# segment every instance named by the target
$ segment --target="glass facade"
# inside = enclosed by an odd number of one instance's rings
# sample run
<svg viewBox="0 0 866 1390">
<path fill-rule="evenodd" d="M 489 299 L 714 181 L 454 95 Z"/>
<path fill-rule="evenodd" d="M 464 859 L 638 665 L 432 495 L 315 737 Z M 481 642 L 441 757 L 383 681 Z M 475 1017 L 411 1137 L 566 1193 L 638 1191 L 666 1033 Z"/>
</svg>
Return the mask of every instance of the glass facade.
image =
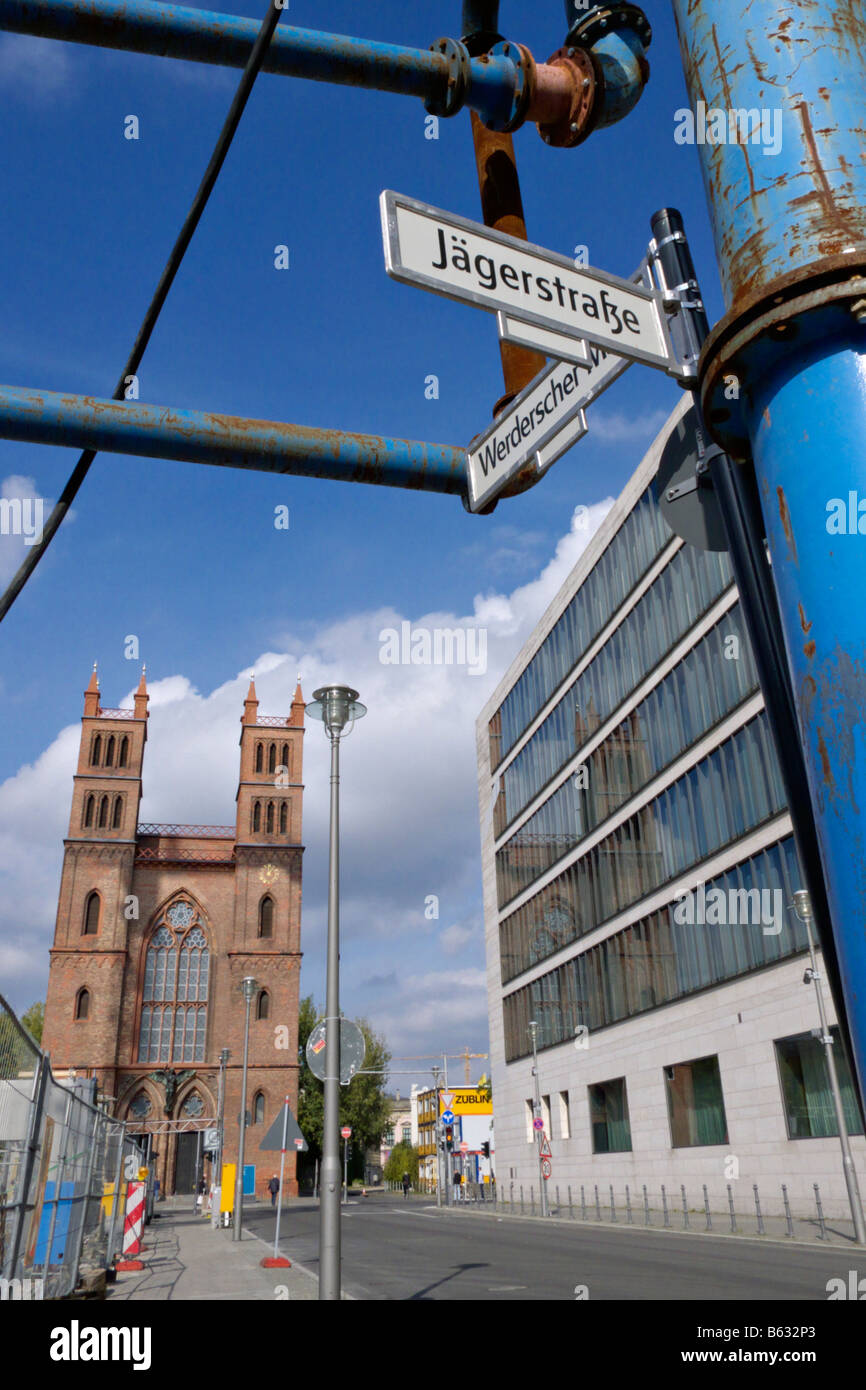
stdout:
<svg viewBox="0 0 866 1390">
<path fill-rule="evenodd" d="M 490 722 L 489 728 L 491 768 L 495 769 L 574 665 L 576 654 L 584 650 L 607 622 L 671 539 L 671 533 L 662 518 L 657 499 L 656 484 L 654 479 L 638 501 Z"/>
<path fill-rule="evenodd" d="M 632 1150 L 625 1077 L 589 1086 L 590 1123 L 594 1153 L 624 1152 Z"/>
<path fill-rule="evenodd" d="M 764 710 L 577 860 L 500 924 L 501 975 L 504 983 L 569 942 L 599 926 L 624 909 L 785 809 L 784 793 L 766 714 Z M 512 864 L 503 890 L 513 895 L 536 874 L 533 848 L 529 849 L 529 863 Z"/>
<path fill-rule="evenodd" d="M 506 902 L 578 845 L 581 839 L 638 792 L 671 763 L 758 689 L 757 675 L 737 604 L 587 758 L 569 781 L 563 784 L 496 854 L 497 880 L 500 903 Z M 725 651 L 738 652 L 737 658 L 726 659 Z"/>
<path fill-rule="evenodd" d="M 765 932 L 762 922 L 735 920 L 717 924 L 677 921 L 675 903 L 645 917 L 503 998 L 506 1062 L 531 1054 L 528 1023 L 537 1020 L 539 1048 L 572 1040 L 579 1025 L 594 1031 L 780 961 L 807 948 L 805 928 L 793 913 L 785 913 L 781 933 Z M 790 836 L 740 863 L 706 884 L 707 898 L 712 889 L 720 889 L 726 897 L 756 888 L 781 892 L 787 904 L 802 881 L 793 840 Z"/>
<path fill-rule="evenodd" d="M 838 1137 L 838 1128 L 823 1044 L 809 1033 L 777 1040 L 775 1044 L 783 1095 L 789 1139 Z M 833 1049 L 846 1125 L 849 1134 L 863 1134 L 863 1129 L 847 1057 L 843 1051 L 838 1027 L 834 1026 L 830 1030 L 835 1043 Z"/>
<path fill-rule="evenodd" d="M 710 1056 L 693 1061 L 665 1067 L 665 1078 L 672 1147 L 688 1147 L 729 1143 L 718 1058 Z"/>
<path fill-rule="evenodd" d="M 596 732 L 601 724 L 648 675 L 733 582 L 728 556 L 698 551 L 688 546 L 681 548 L 599 652 L 568 690 L 502 775 L 494 816 L 494 829 L 497 836 Z M 583 649 L 577 648 L 572 652 L 571 667 L 576 665 Z"/>
</svg>

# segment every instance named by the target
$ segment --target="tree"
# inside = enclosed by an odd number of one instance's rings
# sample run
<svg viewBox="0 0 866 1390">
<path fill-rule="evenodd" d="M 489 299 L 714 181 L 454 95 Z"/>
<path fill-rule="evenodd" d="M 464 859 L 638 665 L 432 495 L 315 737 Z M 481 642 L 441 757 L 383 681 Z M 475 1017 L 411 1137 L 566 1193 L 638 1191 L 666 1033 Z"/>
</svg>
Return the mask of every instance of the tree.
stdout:
<svg viewBox="0 0 866 1390">
<path fill-rule="evenodd" d="M 402 1141 L 392 1149 L 384 1167 L 384 1177 L 386 1181 L 400 1182 L 404 1173 L 408 1172 L 413 1184 L 418 1184 L 419 1155 L 417 1149 Z"/>
<path fill-rule="evenodd" d="M 35 1041 L 41 1045 L 44 1024 L 45 1006 L 44 1002 L 34 1002 L 24 1014 L 21 1021 L 28 1030 Z"/>
<path fill-rule="evenodd" d="M 389 1101 L 385 1094 L 386 1072 L 391 1055 L 383 1038 L 375 1034 L 366 1020 L 358 1018 L 357 1022 L 365 1039 L 366 1047 L 363 1069 L 375 1074 L 355 1076 L 347 1087 L 340 1086 L 340 1124 L 352 1127 L 353 1166 L 363 1167 L 363 1157 L 366 1150 L 379 1147 L 389 1122 Z M 312 1073 L 306 1061 L 306 1044 L 320 1016 L 311 994 L 300 1001 L 298 1035 L 300 1072 L 299 1081 L 298 1123 L 309 1147 L 307 1163 L 321 1157 L 324 1113 L 324 1085 Z"/>
</svg>

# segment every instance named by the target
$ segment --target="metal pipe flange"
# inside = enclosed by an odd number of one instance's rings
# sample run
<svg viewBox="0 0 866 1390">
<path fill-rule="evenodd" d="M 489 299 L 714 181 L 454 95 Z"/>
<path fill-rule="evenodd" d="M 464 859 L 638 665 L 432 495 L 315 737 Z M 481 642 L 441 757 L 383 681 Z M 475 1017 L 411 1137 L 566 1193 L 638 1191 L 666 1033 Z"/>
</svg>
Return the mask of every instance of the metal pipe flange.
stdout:
<svg viewBox="0 0 866 1390">
<path fill-rule="evenodd" d="M 463 43 L 452 38 L 444 37 L 430 45 L 430 51 L 444 56 L 448 65 L 447 87 L 442 98 L 430 98 L 424 102 L 425 109 L 428 113 L 441 117 L 450 117 L 458 113 L 463 107 L 471 79 L 471 59 L 469 51 Z"/>
</svg>

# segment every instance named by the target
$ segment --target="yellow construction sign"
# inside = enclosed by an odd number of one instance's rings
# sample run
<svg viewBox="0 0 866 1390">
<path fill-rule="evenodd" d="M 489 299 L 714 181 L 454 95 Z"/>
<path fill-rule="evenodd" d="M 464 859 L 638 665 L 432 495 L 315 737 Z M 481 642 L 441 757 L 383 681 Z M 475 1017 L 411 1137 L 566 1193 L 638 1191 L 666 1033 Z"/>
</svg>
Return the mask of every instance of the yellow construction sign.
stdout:
<svg viewBox="0 0 866 1390">
<path fill-rule="evenodd" d="M 492 1100 L 488 1100 L 485 1094 L 477 1089 L 465 1088 L 459 1089 L 440 1091 L 440 1115 L 450 1111 L 454 1114 L 463 1116 L 472 1115 L 493 1115 L 493 1109 Z"/>
</svg>

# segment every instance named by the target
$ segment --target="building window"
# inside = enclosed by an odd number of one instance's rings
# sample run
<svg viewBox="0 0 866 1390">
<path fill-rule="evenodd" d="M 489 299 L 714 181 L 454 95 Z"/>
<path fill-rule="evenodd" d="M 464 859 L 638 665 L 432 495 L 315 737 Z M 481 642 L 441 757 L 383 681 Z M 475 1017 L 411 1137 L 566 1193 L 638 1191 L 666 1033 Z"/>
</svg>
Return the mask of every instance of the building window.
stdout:
<svg viewBox="0 0 866 1390">
<path fill-rule="evenodd" d="M 571 1135 L 569 1096 L 568 1090 L 559 1092 L 558 1100 L 559 1104 L 559 1125 L 560 1137 L 563 1139 L 569 1139 Z"/>
<path fill-rule="evenodd" d="M 115 740 L 114 735 L 111 735 L 108 739 L 106 747 L 105 766 L 110 767 L 114 766 Z"/>
<path fill-rule="evenodd" d="M 666 1067 L 664 1072 L 673 1147 L 685 1147 L 728 1143 L 728 1136 L 718 1057 L 713 1056 Z"/>
<path fill-rule="evenodd" d="M 268 762 L 268 770 L 269 774 L 273 774 L 276 769 L 276 744 L 272 743 L 269 747 Z"/>
<path fill-rule="evenodd" d="M 286 773 L 288 773 L 289 754 L 288 745 L 287 743 L 282 743 L 281 748 L 280 761 L 282 766 Z"/>
<path fill-rule="evenodd" d="M 287 834 L 287 829 L 288 805 L 287 801 L 283 800 L 280 806 L 279 829 L 279 834 Z"/>
<path fill-rule="evenodd" d="M 90 1000 L 90 995 L 88 989 L 83 987 L 78 992 L 76 999 L 74 1016 L 76 1020 L 87 1020 L 89 1016 Z"/>
<path fill-rule="evenodd" d="M 94 796 L 91 794 L 86 797 L 84 810 L 83 823 L 84 828 L 88 828 L 92 826 L 94 817 Z"/>
<path fill-rule="evenodd" d="M 392 1126 L 387 1129 L 385 1136 L 385 1143 L 386 1147 L 393 1147 L 395 1138 L 395 1132 L 393 1126 Z"/>
<path fill-rule="evenodd" d="M 261 829 L 261 803 L 257 801 L 254 803 L 253 814 L 253 832 L 259 832 Z"/>
<path fill-rule="evenodd" d="M 411 1124 L 403 1124 L 401 1128 L 402 1142 L 405 1145 L 411 1145 Z"/>
<path fill-rule="evenodd" d="M 128 736 L 123 736 L 120 745 L 118 760 L 118 766 L 125 768 L 128 764 L 129 741 Z"/>
<path fill-rule="evenodd" d="M 273 934 L 273 924 L 274 904 L 272 898 L 267 895 L 261 900 L 259 911 L 259 927 L 258 936 L 264 938 L 270 938 Z"/>
<path fill-rule="evenodd" d="M 838 1128 L 823 1043 L 810 1034 L 801 1034 L 778 1040 L 775 1044 L 789 1138 L 793 1139 L 838 1136 Z M 863 1134 L 863 1129 L 847 1057 L 843 1050 L 838 1027 L 834 1026 L 830 1030 L 834 1041 L 834 1056 L 848 1134 Z"/>
<path fill-rule="evenodd" d="M 256 1017 L 257 1020 L 264 1020 L 269 1018 L 270 1014 L 270 998 L 267 990 L 261 990 L 257 998 Z"/>
<path fill-rule="evenodd" d="M 108 823 L 109 809 L 109 799 L 107 795 L 101 798 L 100 804 L 98 824 L 99 828 L 106 828 Z"/>
<path fill-rule="evenodd" d="M 263 770 L 263 744 L 259 742 L 256 746 L 255 763 L 255 772 L 260 774 Z"/>
<path fill-rule="evenodd" d="M 121 827 L 122 813 L 122 798 L 119 796 L 115 798 L 112 822 L 112 828 L 117 829 Z"/>
<path fill-rule="evenodd" d="M 91 765 L 99 766 L 101 758 L 102 740 L 101 735 L 97 734 L 93 741 L 91 755 Z"/>
<path fill-rule="evenodd" d="M 274 829 L 274 802 L 270 801 L 267 805 L 266 824 L 266 834 L 272 834 Z"/>
<path fill-rule="evenodd" d="M 551 1120 L 550 1099 L 550 1095 L 543 1095 L 541 1099 L 542 1110 L 541 1115 L 545 1134 L 549 1137 L 551 1134 Z"/>
<path fill-rule="evenodd" d="M 98 892 L 94 891 L 88 897 L 85 908 L 83 931 L 83 935 L 93 935 L 98 934 L 100 910 L 100 898 Z"/>
<path fill-rule="evenodd" d="M 146 1092 L 140 1090 L 128 1108 L 128 1114 L 139 1120 L 144 1120 L 151 1114 L 152 1108 L 151 1100 Z"/>
<path fill-rule="evenodd" d="M 526 1135 L 527 1142 L 534 1142 L 535 1134 L 533 1121 L 535 1117 L 534 1110 L 534 1103 L 532 1099 L 526 1099 L 525 1104 L 525 1113 Z"/>
<path fill-rule="evenodd" d="M 191 1092 L 184 1101 L 180 1112 L 182 1117 L 191 1118 L 197 1118 L 203 1114 L 204 1108 L 204 1104 L 200 1095 L 196 1092 Z"/>
<path fill-rule="evenodd" d="M 261 1091 L 256 1094 L 253 1111 L 253 1124 L 260 1124 L 264 1122 L 265 1116 L 265 1099 L 264 1095 Z"/>
<path fill-rule="evenodd" d="M 138 1058 L 139 1062 L 204 1062 L 209 970 L 209 950 L 200 914 L 193 904 L 185 900 L 175 900 L 158 920 L 146 954 Z"/>
<path fill-rule="evenodd" d="M 631 1151 L 632 1147 L 625 1078 L 617 1079 L 589 1086 L 590 1121 L 594 1153 L 624 1152 Z"/>
</svg>

